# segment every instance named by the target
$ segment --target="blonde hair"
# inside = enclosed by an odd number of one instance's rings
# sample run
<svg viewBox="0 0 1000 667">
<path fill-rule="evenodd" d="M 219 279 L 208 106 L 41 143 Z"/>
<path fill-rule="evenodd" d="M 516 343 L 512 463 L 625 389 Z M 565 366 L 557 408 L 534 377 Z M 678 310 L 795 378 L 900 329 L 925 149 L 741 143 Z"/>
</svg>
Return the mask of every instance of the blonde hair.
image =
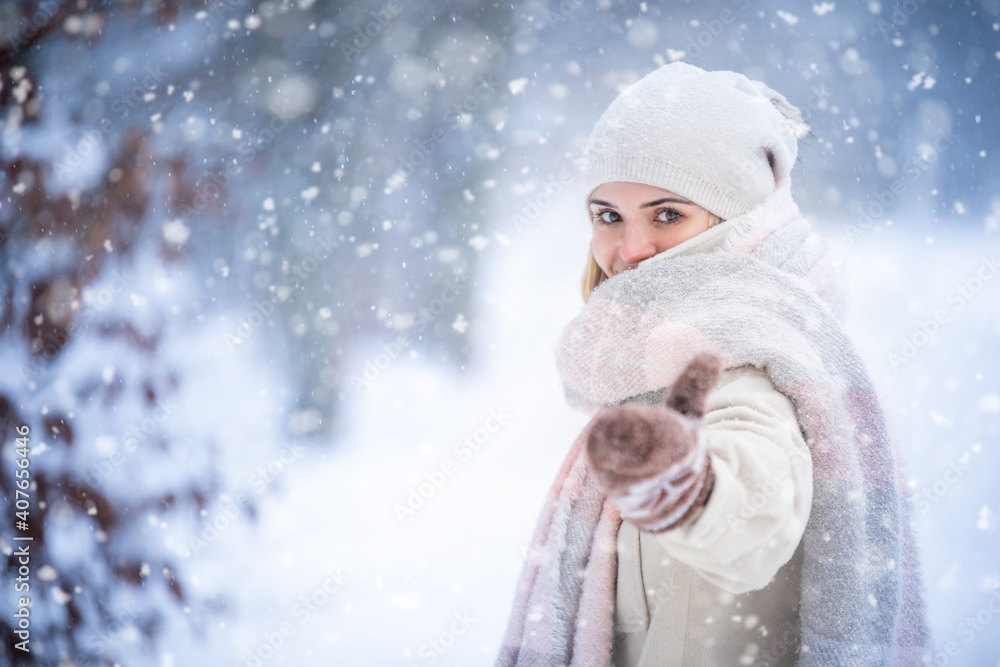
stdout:
<svg viewBox="0 0 1000 667">
<path fill-rule="evenodd" d="M 592 249 L 588 246 L 586 264 L 583 276 L 582 285 L 582 289 L 583 299 L 585 303 L 588 301 L 593 290 L 608 278 L 607 274 L 600 267 L 593 256 Z M 709 228 L 723 221 L 720 217 L 714 214 L 710 214 L 709 224 Z"/>
</svg>

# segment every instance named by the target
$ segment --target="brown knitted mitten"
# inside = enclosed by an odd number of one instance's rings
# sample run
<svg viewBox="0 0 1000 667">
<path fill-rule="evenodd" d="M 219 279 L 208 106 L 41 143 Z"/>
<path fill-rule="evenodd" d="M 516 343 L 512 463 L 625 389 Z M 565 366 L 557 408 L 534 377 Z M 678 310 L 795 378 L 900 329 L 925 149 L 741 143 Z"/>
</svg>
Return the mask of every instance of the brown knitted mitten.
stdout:
<svg viewBox="0 0 1000 667">
<path fill-rule="evenodd" d="M 620 511 L 621 516 L 647 532 L 659 532 L 681 525 L 706 503 L 711 492 L 714 478 L 702 421 L 706 396 L 715 385 L 721 372 L 721 363 L 717 356 L 703 353 L 696 356 L 677 378 L 662 408 L 628 404 L 601 408 L 588 425 L 587 455 L 590 466 L 601 488 Z"/>
</svg>

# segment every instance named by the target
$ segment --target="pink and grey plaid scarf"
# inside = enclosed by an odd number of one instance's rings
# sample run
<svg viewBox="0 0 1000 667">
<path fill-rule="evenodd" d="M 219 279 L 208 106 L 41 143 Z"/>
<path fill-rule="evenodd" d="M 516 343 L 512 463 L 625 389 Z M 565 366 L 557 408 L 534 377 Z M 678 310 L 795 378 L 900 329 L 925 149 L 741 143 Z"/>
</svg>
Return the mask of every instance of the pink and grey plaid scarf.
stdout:
<svg viewBox="0 0 1000 667">
<path fill-rule="evenodd" d="M 722 249 L 703 254 L 664 253 L 602 283 L 564 333 L 556 357 L 568 402 L 591 413 L 602 405 L 641 400 L 666 388 L 699 351 L 718 355 L 727 369 L 749 363 L 765 370 L 776 388 L 791 399 L 813 459 L 814 480 L 813 503 L 805 534 L 800 606 L 802 665 L 918 665 L 929 655 L 929 638 L 924 611 L 918 553 L 910 525 L 910 501 L 901 465 L 875 390 L 859 354 L 841 326 L 843 276 L 835 246 L 813 232 L 800 214 L 787 184 L 747 214 L 719 224 L 729 226 Z M 599 489 L 585 462 L 586 428 L 575 441 L 547 497 L 517 588 L 497 666 L 536 666 L 609 667 L 611 660 L 617 567 L 616 541 L 621 516 Z"/>
</svg>

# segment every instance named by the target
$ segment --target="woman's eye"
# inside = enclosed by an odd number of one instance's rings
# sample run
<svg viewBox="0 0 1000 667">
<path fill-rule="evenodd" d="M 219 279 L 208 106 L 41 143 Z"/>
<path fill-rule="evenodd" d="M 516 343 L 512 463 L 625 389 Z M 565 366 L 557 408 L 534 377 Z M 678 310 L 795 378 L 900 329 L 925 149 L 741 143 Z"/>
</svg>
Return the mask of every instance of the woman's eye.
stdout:
<svg viewBox="0 0 1000 667">
<path fill-rule="evenodd" d="M 672 222 L 680 218 L 681 214 L 677 211 L 673 209 L 664 209 L 658 212 L 657 221 L 664 222 Z"/>
<path fill-rule="evenodd" d="M 605 210 L 597 213 L 596 218 L 601 222 L 606 224 L 610 224 L 618 221 L 621 219 L 618 213 L 614 211 L 610 210 Z"/>
</svg>

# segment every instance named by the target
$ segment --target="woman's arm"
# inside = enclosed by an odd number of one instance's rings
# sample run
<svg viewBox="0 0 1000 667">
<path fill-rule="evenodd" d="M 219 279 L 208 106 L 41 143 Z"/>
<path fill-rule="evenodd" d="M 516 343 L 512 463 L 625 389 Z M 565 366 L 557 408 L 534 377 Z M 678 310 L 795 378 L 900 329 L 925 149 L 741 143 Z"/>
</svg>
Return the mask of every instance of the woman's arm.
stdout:
<svg viewBox="0 0 1000 667">
<path fill-rule="evenodd" d="M 710 582 L 734 594 L 765 587 L 791 557 L 800 541 L 809 517 L 813 489 L 811 456 L 800 431 L 791 401 L 775 389 L 764 371 L 747 366 L 725 372 L 717 386 L 707 397 L 704 424 L 715 482 L 707 502 L 696 515 L 678 527 L 654 534 L 669 554 L 692 567 Z"/>
</svg>

